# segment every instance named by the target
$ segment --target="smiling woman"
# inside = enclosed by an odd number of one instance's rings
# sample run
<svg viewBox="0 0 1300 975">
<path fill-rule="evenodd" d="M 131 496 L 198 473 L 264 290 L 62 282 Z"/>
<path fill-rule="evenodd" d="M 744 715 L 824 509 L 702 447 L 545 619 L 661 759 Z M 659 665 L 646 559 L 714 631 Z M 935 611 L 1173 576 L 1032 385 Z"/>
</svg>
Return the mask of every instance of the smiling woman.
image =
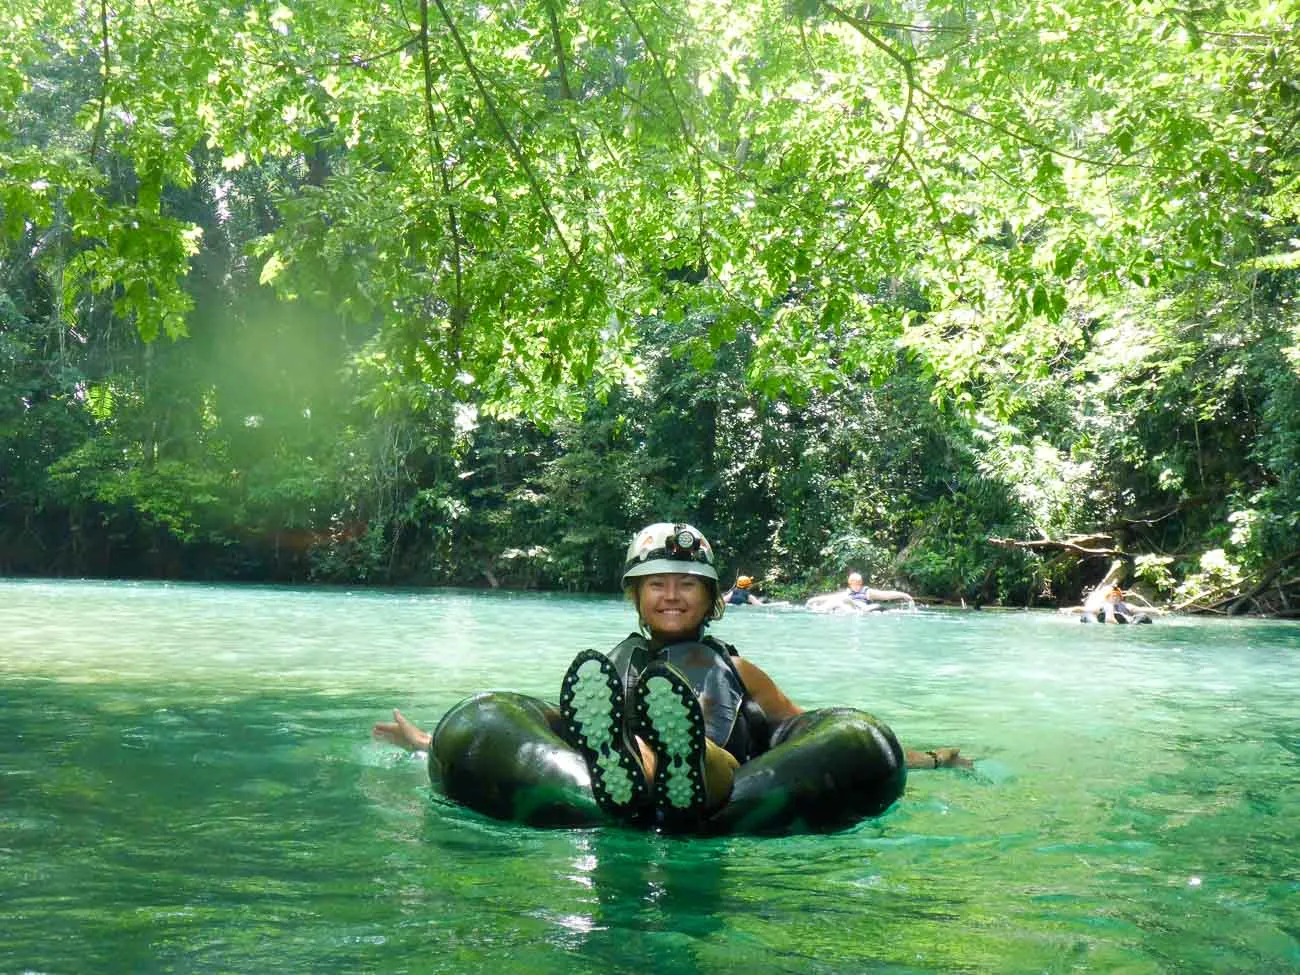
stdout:
<svg viewBox="0 0 1300 975">
<path fill-rule="evenodd" d="M 827 831 L 843 828 L 888 809 L 902 793 L 908 766 L 926 768 L 967 764 L 954 749 L 906 754 L 888 727 L 868 713 L 852 708 L 800 709 L 762 668 L 703 631 L 724 612 L 712 546 L 689 524 L 656 523 L 635 534 L 628 548 L 621 583 L 637 611 L 639 629 L 605 655 L 591 649 L 578 654 L 563 678 L 559 707 L 522 694 L 499 692 L 476 695 L 449 710 L 430 736 L 400 715 L 374 726 L 375 736 L 412 749 L 428 749 L 430 778 L 450 798 L 490 816 L 543 826 L 578 826 L 612 822 L 698 833 Z"/>
<path fill-rule="evenodd" d="M 664 643 L 673 642 L 674 638 L 694 636 L 711 608 L 712 593 L 698 577 L 687 575 L 658 574 L 645 577 L 637 587 L 640 617 L 644 625 Z"/>
</svg>

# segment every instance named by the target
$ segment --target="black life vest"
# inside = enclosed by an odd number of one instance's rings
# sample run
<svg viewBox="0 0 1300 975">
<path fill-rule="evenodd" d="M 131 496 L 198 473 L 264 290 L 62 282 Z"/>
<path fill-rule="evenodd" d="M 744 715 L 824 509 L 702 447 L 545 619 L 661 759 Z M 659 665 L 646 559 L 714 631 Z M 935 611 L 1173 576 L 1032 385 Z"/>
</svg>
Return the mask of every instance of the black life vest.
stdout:
<svg viewBox="0 0 1300 975">
<path fill-rule="evenodd" d="M 766 751 L 770 740 L 770 729 L 762 709 L 751 697 L 732 658 L 739 655 L 734 647 L 710 636 L 697 640 L 679 642 L 652 649 L 646 638 L 640 634 L 631 634 L 607 655 L 621 673 L 628 700 L 635 695 L 641 672 L 652 662 L 663 659 L 676 668 L 691 684 L 701 702 L 706 724 L 706 736 L 729 752 L 742 763 Z"/>
</svg>

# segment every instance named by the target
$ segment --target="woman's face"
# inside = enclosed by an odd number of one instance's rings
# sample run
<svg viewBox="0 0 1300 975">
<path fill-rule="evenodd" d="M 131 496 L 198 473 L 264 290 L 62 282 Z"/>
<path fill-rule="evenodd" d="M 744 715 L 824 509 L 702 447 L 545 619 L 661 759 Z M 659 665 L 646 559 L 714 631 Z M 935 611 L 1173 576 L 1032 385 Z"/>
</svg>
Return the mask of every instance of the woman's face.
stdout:
<svg viewBox="0 0 1300 975">
<path fill-rule="evenodd" d="M 683 574 L 656 574 L 643 577 L 638 583 L 637 602 L 640 619 L 656 640 L 667 643 L 696 638 L 701 626 L 710 612 L 713 600 L 713 591 L 707 580 L 698 576 Z"/>
</svg>

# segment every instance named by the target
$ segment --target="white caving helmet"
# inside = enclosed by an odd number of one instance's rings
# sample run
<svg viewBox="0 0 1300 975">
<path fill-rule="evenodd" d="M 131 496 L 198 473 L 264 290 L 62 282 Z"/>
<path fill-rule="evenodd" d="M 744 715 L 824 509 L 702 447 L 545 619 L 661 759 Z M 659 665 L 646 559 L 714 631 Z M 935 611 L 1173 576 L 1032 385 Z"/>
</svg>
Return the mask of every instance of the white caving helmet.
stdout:
<svg viewBox="0 0 1300 975">
<path fill-rule="evenodd" d="M 626 593 L 633 588 L 638 577 L 660 574 L 687 574 L 705 578 L 713 584 L 714 606 L 710 619 L 721 619 L 723 609 L 718 576 L 712 547 L 704 535 L 691 525 L 665 522 L 652 524 L 634 534 L 627 550 L 621 584 Z"/>
</svg>

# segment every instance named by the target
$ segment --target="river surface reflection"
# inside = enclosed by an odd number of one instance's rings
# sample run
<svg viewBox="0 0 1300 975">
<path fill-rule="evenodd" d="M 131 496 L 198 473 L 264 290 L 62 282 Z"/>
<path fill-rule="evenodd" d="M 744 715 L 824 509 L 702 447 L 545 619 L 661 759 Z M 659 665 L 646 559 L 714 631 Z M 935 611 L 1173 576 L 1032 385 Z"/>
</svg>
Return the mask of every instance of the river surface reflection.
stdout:
<svg viewBox="0 0 1300 975">
<path fill-rule="evenodd" d="M 566 662 L 583 647 L 610 647 L 631 630 L 631 609 L 614 597 L 0 580 L 0 971 L 732 972 L 1286 971 L 1300 969 L 1300 627 L 1248 621 L 1163 620 L 1151 627 L 1089 627 L 1050 613 L 890 613 L 858 618 L 749 607 L 732 611 L 713 631 L 755 659 L 804 707 L 849 703 L 877 713 L 910 748 L 955 744 L 978 761 L 974 772 L 913 773 L 904 800 L 886 815 L 834 836 L 687 840 L 616 829 L 540 831 L 482 819 L 431 794 L 422 763 L 368 739 L 369 726 L 396 705 L 429 728 L 450 704 L 481 689 L 513 689 L 554 699 Z"/>
</svg>

